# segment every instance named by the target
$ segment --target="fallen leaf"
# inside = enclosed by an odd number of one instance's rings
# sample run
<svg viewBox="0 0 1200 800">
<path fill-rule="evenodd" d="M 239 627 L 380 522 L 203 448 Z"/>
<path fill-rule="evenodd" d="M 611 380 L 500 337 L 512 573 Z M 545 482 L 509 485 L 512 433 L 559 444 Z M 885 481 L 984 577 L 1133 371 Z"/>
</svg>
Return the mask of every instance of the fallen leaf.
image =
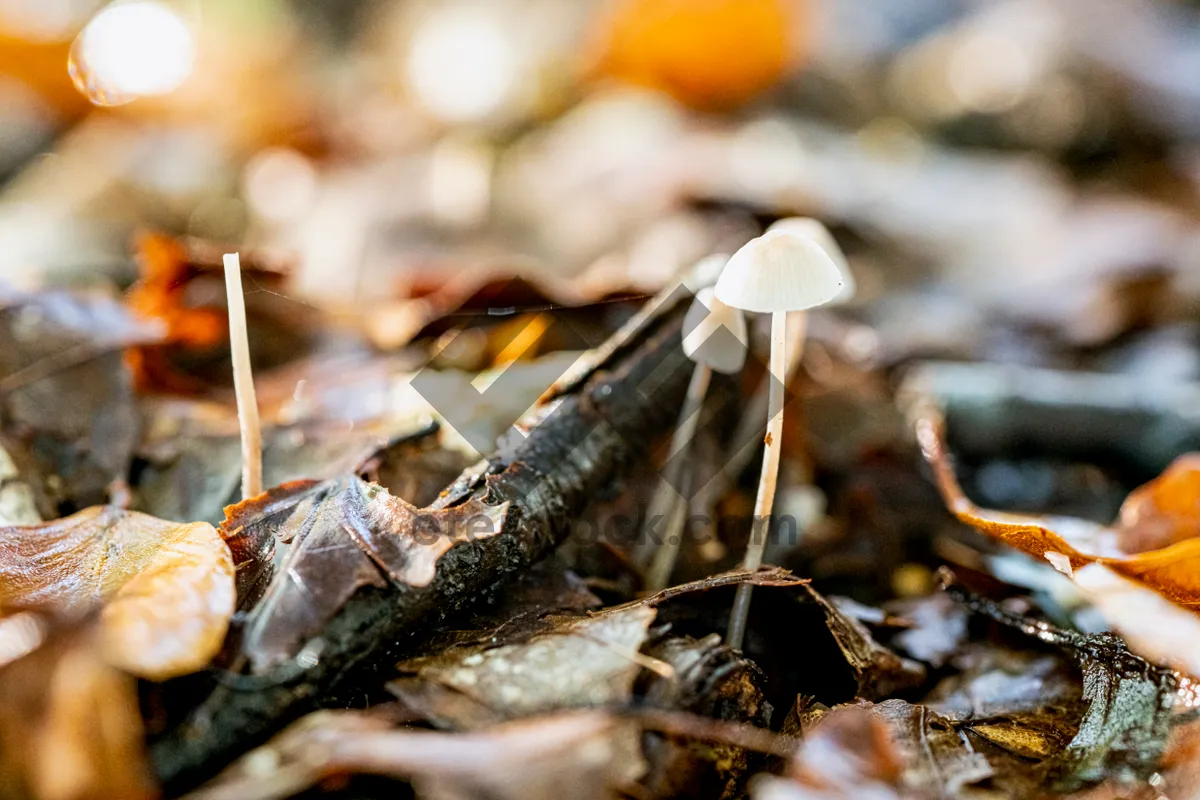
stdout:
<svg viewBox="0 0 1200 800">
<path fill-rule="evenodd" d="M 596 613 L 582 618 L 546 618 L 541 621 L 546 630 L 523 642 L 496 646 L 491 642 L 470 646 L 458 646 L 436 656 L 419 657 L 401 663 L 397 668 L 409 676 L 390 683 L 388 689 L 420 710 L 432 713 L 433 720 L 444 727 L 473 727 L 482 719 L 492 722 L 568 709 L 626 705 L 631 699 L 634 680 L 650 659 L 638 653 L 656 614 L 654 609 L 641 604 Z M 439 714 L 436 709 L 459 708 L 467 703 L 440 703 L 433 707 L 421 700 L 440 690 L 450 690 L 468 700 L 472 710 L 469 716 Z"/>
<path fill-rule="evenodd" d="M 889 725 L 866 705 L 840 707 L 831 711 L 806 735 L 802 744 L 789 763 L 784 777 L 763 776 L 753 784 L 753 800 L 847 800 L 851 798 L 868 798 L 872 800 L 894 800 L 916 796 L 903 786 L 905 761 L 894 740 Z"/>
<path fill-rule="evenodd" d="M 835 707 L 820 718 L 787 768 L 790 782 L 779 780 L 767 781 L 755 794 L 756 800 L 828 800 L 869 797 L 884 800 L 933 797 L 947 798 L 964 797 L 974 785 L 992 777 L 993 771 L 986 758 L 972 747 L 969 740 L 955 729 L 952 723 L 927 708 L 893 699 L 876 705 L 865 703 Z"/>
<path fill-rule="evenodd" d="M 228 344 L 228 320 L 221 257 L 226 248 L 199 240 L 174 238 L 161 233 L 147 232 L 136 236 L 134 248 L 142 275 L 126 294 L 127 306 L 141 317 L 161 324 L 166 332 L 164 341 L 136 344 L 127 351 L 139 391 L 200 392 L 216 384 L 228 385 L 231 377 Z M 283 270 L 252 253 L 242 253 L 243 277 L 247 285 L 247 309 L 252 360 L 258 370 L 268 369 L 294 359 L 307 345 L 306 325 L 313 309 L 281 295 Z"/>
<path fill-rule="evenodd" d="M 509 505 L 488 506 L 476 500 L 448 509 L 419 509 L 352 475 L 324 482 L 300 481 L 285 484 L 226 509 L 226 520 L 219 526 L 238 566 L 239 607 L 252 610 L 238 631 L 240 652 L 255 672 L 264 671 L 295 656 L 303 644 L 318 633 L 361 586 L 427 586 L 434 578 L 438 560 L 454 546 L 499 533 Z"/>
<path fill-rule="evenodd" d="M 1161 549 L 1196 537 L 1200 532 L 1200 453 L 1187 453 L 1175 459 L 1159 477 L 1133 491 L 1122 505 L 1115 526 L 1118 546 L 1125 553 L 1140 553 Z"/>
<path fill-rule="evenodd" d="M 998 719 L 972 722 L 964 726 L 970 732 L 1005 750 L 1027 759 L 1040 760 L 1050 759 L 1060 753 L 1072 737 L 1062 720 L 1033 714 L 1029 715 L 1013 715 Z"/>
<path fill-rule="evenodd" d="M 87 505 L 106 502 L 109 485 L 126 477 L 139 429 L 130 373 L 123 363 L 122 349 L 135 344 L 156 342 L 162 336 L 159 326 L 132 318 L 117 301 L 102 295 L 75 295 L 63 292 L 46 292 L 35 295 L 0 296 L 0 444 L 7 452 L 22 479 L 33 489 L 41 517 L 52 518 Z"/>
<path fill-rule="evenodd" d="M 49 633 L 47 642 L 35 646 L 32 652 L 0 669 L 0 796 L 17 798 L 26 797 L 42 800 L 87 800 L 91 798 L 150 798 L 157 794 L 145 759 L 143 734 L 134 679 L 116 669 L 101 651 L 100 636 L 93 626 L 85 625 Z M 47 633 L 54 623 L 41 616 L 39 622 Z M 5 632 L 0 629 L 0 650 L 4 650 Z"/>
<path fill-rule="evenodd" d="M 1152 774 L 1162 755 L 1175 706 L 1194 703 L 1194 682 L 1171 669 L 1155 666 L 1129 651 L 1124 642 L 1114 634 L 1086 634 L 1059 628 L 1047 622 L 1015 614 L 986 599 L 966 592 L 946 570 L 940 576 L 951 594 L 971 610 L 1061 650 L 1077 662 L 1083 677 L 1082 698 L 1086 707 L 1074 736 L 1056 759 L 1052 775 L 1058 790 L 1072 789 L 1116 774 L 1144 780 Z"/>
<path fill-rule="evenodd" d="M 919 686 L 925 680 L 925 670 L 922 665 L 902 658 L 875 641 L 865 625 L 843 613 L 837 607 L 810 587 L 806 586 L 809 595 L 825 613 L 827 624 L 838 646 L 854 673 L 858 684 L 858 696 L 864 699 L 875 700 L 890 696 L 901 690 Z"/>
<path fill-rule="evenodd" d="M 754 685 L 756 668 L 711 637 L 699 641 L 680 636 L 648 644 L 648 633 L 660 603 L 705 589 L 752 580 L 788 584 L 786 573 L 776 569 L 755 574 L 732 573 L 603 610 L 580 613 L 598 600 L 568 588 L 550 595 L 518 584 L 516 591 L 527 596 L 524 603 L 507 596 L 502 609 L 483 613 L 483 626 L 473 630 L 455 629 L 435 636 L 427 654 L 405 660 L 396 666 L 402 676 L 388 684 L 389 690 L 425 718 L 444 728 L 468 728 L 533 714 L 573 708 L 629 705 L 635 693 L 634 680 L 645 675 L 653 679 L 636 690 L 650 705 L 701 713 L 736 712 L 741 720 L 760 719 L 761 691 Z M 744 703 L 739 700 L 745 694 L 754 695 Z"/>
<path fill-rule="evenodd" d="M 1051 706 L 1077 711 L 1082 696 L 1078 670 L 1063 655 L 1013 650 L 990 642 L 977 642 L 967 646 L 954 658 L 953 665 L 960 672 L 943 679 L 923 701 L 940 714 L 957 722 L 990 719 L 1039 711 Z"/>
<path fill-rule="evenodd" d="M 207 665 L 221 648 L 234 607 L 234 569 L 230 553 L 213 527 L 206 523 L 173 523 L 113 507 L 93 507 L 56 521 L 36 525 L 0 527 L 0 606 L 44 606 L 64 612 L 85 613 L 100 608 L 104 653 L 112 663 L 136 675 L 158 680 L 195 671 Z"/>
<path fill-rule="evenodd" d="M 272 800 L 291 796 L 329 777 L 366 773 L 411 781 L 418 797 L 445 800 L 560 800 L 564 797 L 599 800 L 625 796 L 623 790 L 640 776 L 645 766 L 640 753 L 640 730 L 635 722 L 596 711 L 577 711 L 501 724 L 475 733 L 449 733 L 391 730 L 387 719 L 361 712 L 323 711 L 312 714 L 289 727 L 263 747 L 253 750 L 206 785 L 186 796 L 186 800 Z"/>
<path fill-rule="evenodd" d="M 927 796 L 957 796 L 962 790 L 991 776 L 993 771 L 986 758 L 975 750 L 967 739 L 957 731 L 951 722 L 925 707 L 894 699 L 870 707 L 872 713 L 887 725 L 905 766 L 902 779 L 903 785 Z"/>
<path fill-rule="evenodd" d="M 1012 649 L 997 644 L 989 639 L 966 645 L 953 659 L 953 667 L 962 671 L 941 681 L 922 701 L 973 737 L 977 744 L 988 743 L 987 754 L 996 773 L 992 783 L 1011 796 L 1027 796 L 1041 790 L 1060 756 L 1077 732 L 1085 709 L 1079 670 L 1064 654 Z"/>
<path fill-rule="evenodd" d="M 138 508 L 161 518 L 180 520 L 204 520 L 218 525 L 224 517 L 224 507 L 240 500 L 242 451 L 240 433 L 236 430 L 200 432 L 144 444 L 140 451 L 147 462 L 139 477 L 136 494 Z M 358 471 L 370 460 L 415 437 L 419 439 L 437 432 L 431 424 L 415 429 L 408 425 L 357 425 L 309 423 L 263 429 L 263 481 L 267 487 L 299 480 L 326 480 Z M 411 474 L 397 465 L 393 471 L 401 475 Z M 449 481 L 439 482 L 439 488 Z"/>
<path fill-rule="evenodd" d="M 1133 541 L 1142 524 L 1160 529 L 1168 519 L 1170 531 L 1180 531 L 1179 508 L 1168 504 L 1163 508 L 1164 497 L 1175 499 L 1180 486 L 1185 500 L 1195 490 L 1194 481 L 1200 477 L 1189 458 L 1176 462 L 1159 481 L 1135 492 L 1126 523 L 1113 527 L 1074 518 L 1004 512 L 979 507 L 965 496 L 954 474 L 945 442 L 945 420 L 935 403 L 926 398 L 915 403 L 913 409 L 918 440 L 925 457 L 934 470 L 937 486 L 951 512 L 961 521 L 1001 541 L 1042 559 L 1052 552 L 1066 559 L 1072 572 L 1090 563 L 1101 563 L 1121 575 L 1148 586 L 1170 600 L 1185 607 L 1200 607 L 1200 538 L 1181 539 L 1160 549 L 1127 555 L 1118 550 L 1118 540 Z M 1163 509 L 1154 514 L 1147 513 L 1150 506 Z M 1193 531 L 1200 534 L 1200 523 Z M 1159 541 L 1163 536 L 1150 534 Z"/>
</svg>

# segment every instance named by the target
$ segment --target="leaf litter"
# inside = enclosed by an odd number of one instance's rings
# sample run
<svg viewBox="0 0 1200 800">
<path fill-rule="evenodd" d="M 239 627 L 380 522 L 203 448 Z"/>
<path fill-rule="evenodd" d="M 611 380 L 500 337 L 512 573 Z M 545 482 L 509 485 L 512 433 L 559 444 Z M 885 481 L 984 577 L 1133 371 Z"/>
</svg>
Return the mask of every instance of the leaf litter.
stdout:
<svg viewBox="0 0 1200 800">
<path fill-rule="evenodd" d="M 306 69 L 246 69 L 234 52 L 221 61 L 220 102 L 181 93 L 51 129 L 49 159 L 0 154 L 5 265 L 37 291 L 0 290 L 0 795 L 70 800 L 95 797 L 778 798 L 1192 797 L 1200 791 L 1196 707 L 1200 429 L 1195 422 L 1194 123 L 1196 95 L 1175 73 L 1199 21 L 1184 4 L 937 7 L 904 0 L 884 14 L 854 8 L 816 30 L 805 3 L 723 2 L 681 11 L 673 0 L 575 4 L 557 20 L 584 36 L 551 38 L 521 3 L 496 3 L 521 36 L 520 75 L 486 124 L 441 121 L 423 94 L 368 80 L 308 80 L 353 65 L 413 63 L 407 48 L 440 13 L 393 16 L 389 2 L 333 23 L 319 10 L 286 30 L 249 25 L 243 55 L 304 61 Z M 749 516 L 765 389 L 757 356 L 739 377 L 716 379 L 689 468 L 700 479 L 676 573 L 684 583 L 651 595 L 645 588 L 655 543 L 638 542 L 681 397 L 678 316 L 690 297 L 669 276 L 710 253 L 729 252 L 799 207 L 821 219 L 848 256 L 861 296 L 845 309 L 807 314 L 805 347 L 791 347 L 778 520 L 768 559 L 781 565 L 750 574 L 734 569 L 750 530 Z M 242 499 L 221 260 L 235 246 L 155 232 L 118 246 L 140 220 L 264 245 L 242 249 L 251 353 L 264 416 L 266 492 Z M 926 482 L 895 392 L 900 372 L 922 357 L 969 359 L 924 370 L 946 406 L 961 471 L 953 471 L 939 408 L 917 408 L 917 441 L 938 487 Z M 1029 80 L 997 82 L 980 50 L 1016 36 L 1032 58 Z M 733 592 L 757 586 L 744 649 L 724 644 Z M 582 53 L 606 79 L 578 92 L 569 82 Z M 79 113 L 40 93 L 55 126 Z M 751 320 L 751 356 L 766 353 L 766 328 Z M 264 192 L 280 164 L 296 191 Z M 413 37 L 362 35 L 403 20 Z M 610 86 L 613 76 L 658 90 L 654 95 Z M 337 47 L 313 46 L 315 32 L 336 28 Z M 29 128 L 16 98 L 12 140 Z M 747 102 L 732 115 L 686 111 Z"/>
</svg>

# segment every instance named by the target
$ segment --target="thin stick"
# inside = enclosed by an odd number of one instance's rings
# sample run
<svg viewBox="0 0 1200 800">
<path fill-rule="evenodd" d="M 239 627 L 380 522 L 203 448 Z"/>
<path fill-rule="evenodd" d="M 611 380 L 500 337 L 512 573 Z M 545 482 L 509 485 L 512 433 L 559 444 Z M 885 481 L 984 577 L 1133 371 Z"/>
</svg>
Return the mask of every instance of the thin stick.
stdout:
<svg viewBox="0 0 1200 800">
<path fill-rule="evenodd" d="M 662 480 L 649 507 L 651 516 L 647 525 L 653 525 L 655 515 L 664 514 L 666 521 L 662 540 L 658 545 L 646 583 L 646 590 L 654 592 L 667 588 L 682 542 L 687 499 L 679 493 L 687 493 L 689 463 L 687 459 L 679 457 L 684 449 L 689 447 L 697 429 L 712 372 L 711 367 L 698 363 L 693 372 L 678 423 L 671 441 L 668 459 L 674 461 L 676 467 L 670 480 Z"/>
<path fill-rule="evenodd" d="M 248 336 L 239 254 L 224 254 L 223 260 L 228 304 L 231 354 L 242 447 L 242 490 L 244 500 L 262 493 L 262 454 L 261 431 L 249 353 Z"/>
<path fill-rule="evenodd" d="M 771 317 L 771 344 L 769 370 L 768 421 L 762 470 L 755 505 L 751 532 L 742 568 L 754 572 L 760 567 L 770 526 L 782 444 L 783 425 L 784 383 L 786 379 L 786 312 L 774 312 Z M 730 620 L 726 643 L 733 648 L 740 648 L 744 637 L 751 598 L 752 585 L 743 583 L 737 590 Z"/>
</svg>

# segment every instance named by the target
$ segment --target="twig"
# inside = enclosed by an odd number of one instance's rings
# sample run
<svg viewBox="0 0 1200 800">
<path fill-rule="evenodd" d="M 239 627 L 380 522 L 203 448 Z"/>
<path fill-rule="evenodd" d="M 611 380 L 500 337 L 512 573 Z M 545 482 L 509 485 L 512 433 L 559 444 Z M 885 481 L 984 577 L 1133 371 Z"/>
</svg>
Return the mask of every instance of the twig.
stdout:
<svg viewBox="0 0 1200 800">
<path fill-rule="evenodd" d="M 719 742 L 770 755 L 786 757 L 794 753 L 800 743 L 796 739 L 744 723 L 714 719 L 687 712 L 662 709 L 645 708 L 631 711 L 630 715 L 641 723 L 644 729 L 676 736 Z"/>
<path fill-rule="evenodd" d="M 262 450 L 261 431 L 249 353 L 248 337 L 239 253 L 224 254 L 224 269 L 227 294 L 231 353 L 235 390 L 242 444 L 242 490 L 244 500 L 262 493 Z"/>
</svg>

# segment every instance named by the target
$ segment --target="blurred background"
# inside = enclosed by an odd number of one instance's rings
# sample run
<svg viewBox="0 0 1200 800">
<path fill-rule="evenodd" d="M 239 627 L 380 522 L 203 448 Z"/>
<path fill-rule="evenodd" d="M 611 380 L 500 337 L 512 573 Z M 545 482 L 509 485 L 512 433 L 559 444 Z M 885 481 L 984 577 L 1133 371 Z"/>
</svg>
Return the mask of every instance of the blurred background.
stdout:
<svg viewBox="0 0 1200 800">
<path fill-rule="evenodd" d="M 0 281 L 19 287 L 105 284 L 124 290 L 140 275 L 135 235 L 147 229 L 242 248 L 287 278 L 276 288 L 291 301 L 366 315 L 375 344 L 402 345 L 420 325 L 404 301 L 450 281 L 511 274 L 543 281 L 536 294 L 566 306 L 653 292 L 681 267 L 714 250 L 732 250 L 777 217 L 804 213 L 826 221 L 849 254 L 861 291 L 849 315 L 866 324 L 854 346 L 884 364 L 917 355 L 1138 371 L 1171 378 L 1196 377 L 1194 313 L 1200 299 L 1200 243 L 1196 223 L 1200 167 L 1200 5 L 1148 0 L 296 0 L 0 0 Z"/>
</svg>

